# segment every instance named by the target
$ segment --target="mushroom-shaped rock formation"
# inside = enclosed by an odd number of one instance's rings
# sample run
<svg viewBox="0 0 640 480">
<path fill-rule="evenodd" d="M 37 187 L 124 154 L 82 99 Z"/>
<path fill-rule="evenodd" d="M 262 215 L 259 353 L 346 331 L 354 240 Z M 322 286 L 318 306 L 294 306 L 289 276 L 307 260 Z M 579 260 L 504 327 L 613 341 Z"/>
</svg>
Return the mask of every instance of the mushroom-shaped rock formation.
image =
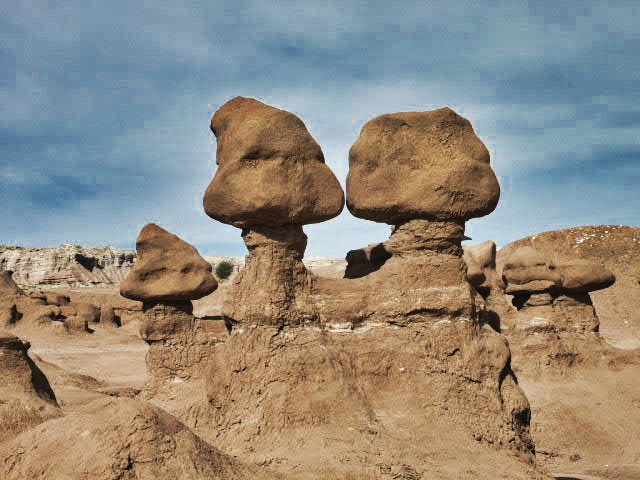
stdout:
<svg viewBox="0 0 640 480">
<path fill-rule="evenodd" d="M 392 224 L 392 234 L 383 247 L 392 257 L 374 274 L 390 280 L 385 287 L 380 289 L 374 316 L 400 322 L 421 321 L 429 317 L 447 315 L 449 319 L 470 318 L 474 315 L 474 293 L 467 280 L 468 269 L 462 259 L 465 220 L 490 214 L 496 207 L 500 193 L 499 184 L 490 164 L 489 152 L 474 132 L 470 122 L 448 108 L 425 112 L 409 112 L 381 115 L 366 123 L 349 153 L 349 173 L 347 181 L 347 206 L 356 217 Z"/>
<path fill-rule="evenodd" d="M 523 246 L 514 250 L 502 262 L 502 277 L 506 285 L 506 293 L 513 296 L 512 302 L 518 311 L 508 316 L 503 323 L 509 328 L 560 331 L 598 332 L 599 322 L 588 292 L 604 289 L 609 287 L 615 283 L 615 276 L 601 265 L 582 259 L 555 259 L 531 246 Z"/>
<path fill-rule="evenodd" d="M 36 366 L 27 353 L 30 344 L 21 340 L 16 336 L 0 329 L 0 426 L 0 443 L 39 423 L 62 414 L 53 391 L 44 373 Z"/>
<path fill-rule="evenodd" d="M 478 310 L 483 299 L 466 280 L 466 267 L 461 257 L 465 218 L 489 213 L 496 203 L 499 190 L 487 158 L 473 156 L 484 147 L 456 122 L 450 122 L 451 133 L 438 133 L 434 155 L 446 155 L 432 161 L 440 166 L 449 191 L 464 189 L 448 197 L 437 197 L 441 205 L 421 203 L 425 194 L 422 188 L 412 190 L 411 209 L 405 208 L 406 192 L 365 190 L 370 181 L 361 175 L 370 164 L 378 176 L 400 185 L 403 180 L 389 178 L 402 174 L 409 185 L 414 176 L 429 182 L 429 155 L 422 138 L 429 130 L 422 127 L 422 134 L 377 142 L 376 135 L 391 135 L 390 129 L 365 129 L 351 155 L 350 188 L 373 195 L 373 203 L 358 197 L 354 204 L 365 202 L 365 210 L 350 209 L 356 213 L 377 211 L 371 218 L 395 224 L 390 240 L 350 254 L 348 278 L 331 279 L 315 278 L 308 299 L 318 319 L 310 325 L 270 324 L 247 328 L 232 328 L 228 339 L 214 349 L 207 383 L 208 407 L 212 407 L 220 442 L 233 442 L 240 438 L 258 442 L 266 449 L 294 450 L 304 442 L 317 456 L 327 432 L 350 424 L 355 432 L 376 433 L 395 430 L 391 418 L 400 418 L 415 431 L 427 431 L 432 418 L 443 417 L 467 429 L 468 437 L 529 452 L 533 449 L 529 433 L 530 407 L 511 369 L 509 348 L 503 336 L 482 323 Z M 260 296 L 275 290 L 264 283 L 277 277 L 250 270 L 243 292 Z M 252 254 L 247 261 L 250 266 L 256 254 L 253 245 L 266 240 L 247 229 L 244 234 Z M 300 297 L 287 298 L 282 295 L 272 309 L 279 312 L 282 304 L 302 303 Z M 362 146 L 371 141 L 370 160 Z M 269 262 L 281 264 L 283 257 L 273 255 Z M 226 152 L 223 143 L 220 163 L 223 170 Z M 450 147 L 442 146 L 440 140 L 450 142 Z M 485 183 L 489 192 L 481 196 Z M 414 170 L 401 166 L 410 163 Z M 401 204 L 389 207 L 397 199 Z"/>
<path fill-rule="evenodd" d="M 243 269 L 234 282 L 233 306 L 229 316 L 238 322 L 245 324 L 299 324 L 314 316 L 300 307 L 311 286 L 311 279 L 302 262 L 307 240 L 301 226 L 328 220 L 340 214 L 344 204 L 344 195 L 337 179 L 325 163 L 323 153 L 300 119 L 294 114 L 270 106 L 251 98 L 237 97 L 224 104 L 213 116 L 210 127 L 217 139 L 217 171 L 204 196 L 204 210 L 211 218 L 243 229 L 242 237 L 250 253 Z"/>
<path fill-rule="evenodd" d="M 154 224 L 148 224 L 142 229 L 136 242 L 137 260 L 134 268 L 128 275 L 120 286 L 120 293 L 123 297 L 142 302 L 144 319 L 140 332 L 143 339 L 150 345 L 147 357 L 147 368 L 152 379 L 190 376 L 194 360 L 191 350 L 197 348 L 193 341 L 195 325 L 191 300 L 199 299 L 215 291 L 217 283 L 212 273 L 212 266 L 200 256 L 196 249 L 176 236 Z"/>
</svg>

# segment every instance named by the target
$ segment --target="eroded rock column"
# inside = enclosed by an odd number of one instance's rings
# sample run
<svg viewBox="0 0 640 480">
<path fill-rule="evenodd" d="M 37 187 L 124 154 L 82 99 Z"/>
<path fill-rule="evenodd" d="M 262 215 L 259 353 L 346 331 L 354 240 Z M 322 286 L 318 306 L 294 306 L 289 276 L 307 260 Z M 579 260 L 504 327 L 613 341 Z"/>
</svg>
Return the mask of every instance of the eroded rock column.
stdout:
<svg viewBox="0 0 640 480">
<path fill-rule="evenodd" d="M 134 268 L 121 284 L 120 292 L 123 297 L 142 302 L 144 315 L 140 335 L 149 345 L 146 360 L 148 374 L 151 386 L 163 381 L 177 379 L 189 379 L 199 376 L 208 358 L 210 346 L 196 338 L 192 301 L 214 292 L 218 285 L 212 274 L 212 266 L 201 257 L 195 248 L 169 232 L 154 224 L 149 224 L 142 229 L 136 242 L 137 260 Z"/>
<path fill-rule="evenodd" d="M 204 210 L 211 218 L 242 229 L 242 236 L 249 251 L 245 267 L 239 274 L 233 285 L 233 302 L 228 315 L 235 323 L 243 325 L 297 325 L 315 321 L 317 316 L 308 301 L 312 280 L 302 262 L 307 238 L 303 231 L 303 225 L 323 222 L 340 214 L 344 204 L 344 195 L 337 179 L 325 163 L 321 149 L 298 117 L 289 112 L 275 108 L 250 98 L 236 97 L 222 106 L 214 115 L 211 122 L 211 129 L 217 138 L 217 170 L 204 197 Z"/>
</svg>

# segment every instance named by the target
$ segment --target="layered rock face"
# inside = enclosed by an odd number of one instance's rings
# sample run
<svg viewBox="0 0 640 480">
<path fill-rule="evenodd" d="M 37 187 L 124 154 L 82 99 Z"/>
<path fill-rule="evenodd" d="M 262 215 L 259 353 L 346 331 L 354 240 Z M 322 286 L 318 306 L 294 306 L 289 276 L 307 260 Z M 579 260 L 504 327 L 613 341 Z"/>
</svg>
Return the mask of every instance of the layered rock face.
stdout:
<svg viewBox="0 0 640 480">
<path fill-rule="evenodd" d="M 209 420 L 220 441 L 242 438 L 255 448 L 298 448 L 297 432 L 304 432 L 304 443 L 324 452 L 316 436 L 339 425 L 374 435 L 393 428 L 393 418 L 410 416 L 416 432 L 429 430 L 428 421 L 437 416 L 465 427 L 470 437 L 530 453 L 534 451 L 529 432 L 530 407 L 511 369 L 509 348 L 504 337 L 484 324 L 479 312 L 484 302 L 467 280 L 467 269 L 462 257 L 465 219 L 490 213 L 498 202 L 499 189 L 485 149 L 466 120 L 447 109 L 434 112 L 386 115 L 367 124 L 352 151 L 348 184 L 348 208 L 357 216 L 393 224 L 393 233 L 380 249 L 369 249 L 369 258 L 383 252 L 381 267 L 343 279 L 313 280 L 306 297 L 294 293 L 298 322 L 286 309 L 264 308 L 264 321 L 231 318 L 232 330 L 228 341 L 215 347 L 207 380 L 208 405 L 214 409 Z M 255 265 L 270 271 L 275 253 L 255 257 Z M 253 287 L 262 296 L 260 283 L 276 276 L 270 272 Z M 288 256 L 301 257 L 303 249 L 289 248 Z M 386 182 L 398 188 L 379 192 Z M 414 189 L 406 188 L 418 176 Z M 288 272 L 300 272 L 289 264 Z M 295 281 L 287 287 L 295 292 Z"/>
<path fill-rule="evenodd" d="M 120 293 L 123 297 L 142 302 L 144 318 L 140 331 L 141 336 L 149 345 L 146 364 L 152 383 L 178 378 L 185 379 L 198 375 L 201 362 L 205 359 L 211 346 L 204 340 L 197 337 L 191 300 L 199 299 L 213 292 L 217 287 L 217 282 L 212 274 L 212 266 L 201 257 L 195 248 L 169 232 L 154 224 L 148 224 L 141 231 L 136 242 L 138 260 L 134 269 L 121 284 Z"/>
<path fill-rule="evenodd" d="M 340 214 L 344 204 L 344 195 L 336 177 L 326 165 L 320 147 L 297 116 L 250 98 L 236 97 L 222 106 L 211 119 L 211 129 L 218 141 L 216 159 L 219 166 L 204 196 L 204 210 L 211 218 L 243 229 L 242 236 L 250 253 L 243 269 L 235 279 L 230 317 L 243 324 L 258 325 L 277 323 L 281 325 L 302 323 L 313 317 L 313 313 L 301 306 L 307 304 L 305 297 L 310 293 L 311 279 L 302 261 L 307 239 L 301 225 L 323 222 Z"/>
<path fill-rule="evenodd" d="M 19 284 L 24 285 L 95 284 L 110 284 L 120 282 L 131 270 L 135 261 L 135 252 L 108 247 L 85 248 L 75 245 L 66 244 L 60 247 L 44 248 L 0 247 L 0 270 L 12 270 L 14 274 L 14 280 Z"/>
<path fill-rule="evenodd" d="M 512 302 L 518 312 L 503 316 L 502 323 L 508 328 L 559 331 L 573 331 L 581 333 L 598 331 L 599 323 L 588 292 L 607 288 L 614 284 L 615 276 L 600 265 L 584 260 L 566 260 L 554 261 L 546 255 L 528 246 L 523 246 L 511 252 L 502 265 L 502 277 L 506 284 L 506 293 L 513 296 Z"/>
<path fill-rule="evenodd" d="M 57 417 L 62 415 L 53 391 L 46 377 L 30 358 L 27 352 L 30 347 L 29 342 L 23 342 L 20 338 L 0 329 L 0 426 L 0 443 L 48 419 Z"/>
</svg>

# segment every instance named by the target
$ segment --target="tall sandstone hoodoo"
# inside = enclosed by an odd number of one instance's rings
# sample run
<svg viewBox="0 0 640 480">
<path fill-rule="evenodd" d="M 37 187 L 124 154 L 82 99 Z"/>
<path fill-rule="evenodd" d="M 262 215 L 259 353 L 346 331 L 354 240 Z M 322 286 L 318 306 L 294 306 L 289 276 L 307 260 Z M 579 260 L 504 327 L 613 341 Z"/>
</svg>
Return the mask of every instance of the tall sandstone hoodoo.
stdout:
<svg viewBox="0 0 640 480">
<path fill-rule="evenodd" d="M 303 194 L 326 195 L 341 200 L 339 186 L 316 189 L 313 180 L 302 181 L 307 150 L 297 147 L 295 168 L 284 168 L 286 156 L 274 147 L 288 138 L 279 117 L 302 129 L 301 122 L 252 100 L 236 98 L 221 108 L 214 116 L 211 128 L 218 137 L 218 171 L 204 199 L 208 215 L 243 228 L 243 235 L 251 253 L 237 288 L 229 338 L 212 351 L 211 371 L 207 379 L 207 418 L 192 420 L 220 442 L 260 454 L 281 451 L 294 458 L 305 453 L 321 458 L 335 448 L 330 439 L 336 436 L 364 452 L 363 463 L 372 465 L 391 460 L 398 446 L 393 433 L 407 421 L 416 439 L 436 428 L 464 428 L 472 445 L 478 440 L 531 454 L 534 450 L 529 431 L 530 407 L 510 367 L 510 349 L 504 337 L 483 323 L 480 312 L 484 301 L 467 281 L 461 246 L 466 219 L 489 214 L 497 204 L 500 190 L 485 147 L 475 135 L 468 121 L 446 108 L 432 112 L 383 115 L 366 124 L 351 152 L 348 185 L 348 208 L 358 217 L 393 224 L 393 234 L 383 247 L 380 266 L 344 279 L 309 278 L 300 261 L 304 250 L 300 224 L 339 214 L 340 202 L 332 203 L 332 213 L 307 218 L 282 201 L 289 198 L 291 189 Z M 217 204 L 233 203 L 236 216 L 217 211 Z M 316 164 L 321 165 L 319 150 L 314 147 Z M 268 177 L 270 186 L 258 188 Z M 291 281 L 297 271 L 302 280 Z M 300 181 L 309 188 L 296 188 Z"/>
<path fill-rule="evenodd" d="M 250 253 L 242 270 L 235 281 L 231 317 L 238 322 L 251 325 L 298 324 L 313 319 L 313 313 L 302 307 L 311 288 L 311 279 L 302 261 L 307 242 L 302 226 L 328 220 L 340 214 L 344 205 L 344 195 L 336 177 L 326 165 L 320 147 L 297 116 L 250 98 L 236 97 L 216 111 L 211 121 L 211 129 L 218 142 L 216 158 L 218 169 L 204 196 L 204 210 L 212 218 L 242 229 L 242 237 Z"/>
<path fill-rule="evenodd" d="M 141 231 L 136 242 L 138 258 L 134 268 L 120 285 L 120 293 L 123 297 L 142 302 L 144 319 L 140 332 L 142 337 L 149 345 L 146 362 L 151 381 L 178 378 L 190 378 L 194 373 L 194 369 L 205 356 L 206 346 L 195 341 L 196 324 L 193 314 L 192 300 L 199 299 L 213 292 L 217 287 L 217 282 L 212 274 L 212 266 L 198 254 L 195 248 L 169 232 L 152 223 L 145 226 Z"/>
</svg>

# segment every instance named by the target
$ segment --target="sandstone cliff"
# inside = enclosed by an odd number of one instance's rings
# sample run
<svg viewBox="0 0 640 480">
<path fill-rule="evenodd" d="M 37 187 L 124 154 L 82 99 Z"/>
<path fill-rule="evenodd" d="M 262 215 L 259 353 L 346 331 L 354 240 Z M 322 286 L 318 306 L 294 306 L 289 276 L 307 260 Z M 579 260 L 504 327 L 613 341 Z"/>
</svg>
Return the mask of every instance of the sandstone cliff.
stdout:
<svg viewBox="0 0 640 480">
<path fill-rule="evenodd" d="M 51 285 L 91 283 L 109 284 L 120 282 L 131 270 L 135 261 L 135 252 L 126 250 L 120 250 L 110 246 L 89 248 L 70 244 L 66 244 L 58 247 L 46 248 L 31 248 L 11 246 L 0 246 L 0 270 L 10 270 L 14 272 L 13 278 L 19 285 Z"/>
</svg>

